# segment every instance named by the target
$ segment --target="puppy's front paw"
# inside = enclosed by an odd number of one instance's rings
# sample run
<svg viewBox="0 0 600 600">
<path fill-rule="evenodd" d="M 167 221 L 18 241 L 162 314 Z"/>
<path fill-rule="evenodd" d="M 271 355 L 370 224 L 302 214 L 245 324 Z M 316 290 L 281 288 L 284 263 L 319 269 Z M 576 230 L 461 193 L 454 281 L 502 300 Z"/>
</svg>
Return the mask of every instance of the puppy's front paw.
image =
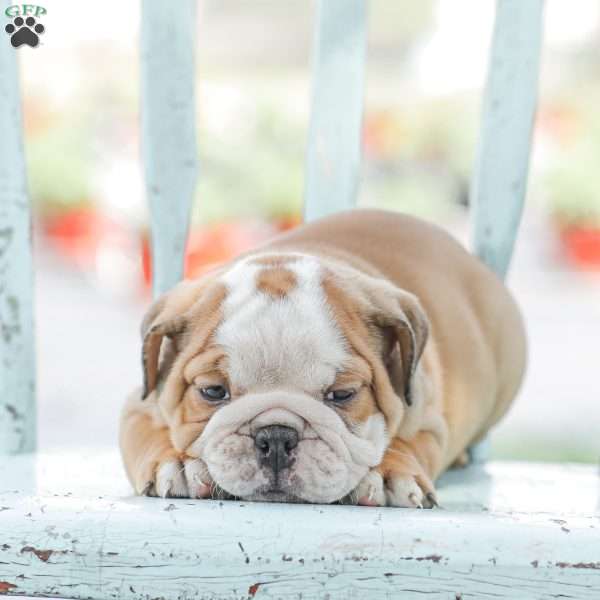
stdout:
<svg viewBox="0 0 600 600">
<path fill-rule="evenodd" d="M 136 488 L 141 495 L 152 496 L 158 496 L 164 498 L 172 497 L 193 498 L 207 498 L 211 496 L 212 479 L 204 462 L 199 459 L 185 458 L 181 460 L 173 455 L 152 466 L 149 472 L 142 476 Z"/>
<path fill-rule="evenodd" d="M 371 469 L 361 481 L 355 491 L 357 500 L 357 504 L 367 506 L 386 506 L 386 496 L 383 479 L 379 471 L 375 469 Z"/>
<path fill-rule="evenodd" d="M 378 469 L 372 469 L 361 481 L 355 492 L 358 504 L 368 506 L 388 506 L 414 508 L 431 508 L 438 505 L 436 493 L 428 477 L 397 472 L 390 472 L 384 478 Z"/>
<path fill-rule="evenodd" d="M 396 473 L 391 473 L 386 482 L 386 497 L 388 506 L 420 508 L 432 508 L 439 505 L 438 503 L 433 485 L 428 478 L 415 475 Z"/>
</svg>

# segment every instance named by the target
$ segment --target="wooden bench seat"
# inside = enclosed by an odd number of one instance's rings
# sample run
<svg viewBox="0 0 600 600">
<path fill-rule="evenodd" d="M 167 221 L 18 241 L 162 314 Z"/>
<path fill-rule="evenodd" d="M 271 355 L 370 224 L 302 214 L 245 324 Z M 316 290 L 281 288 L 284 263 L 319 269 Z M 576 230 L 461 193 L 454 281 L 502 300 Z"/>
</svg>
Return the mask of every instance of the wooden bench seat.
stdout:
<svg viewBox="0 0 600 600">
<path fill-rule="evenodd" d="M 94 599 L 233 598 L 421 598 L 600 598 L 600 481 L 595 467 L 536 463 L 494 462 L 448 473 L 438 485 L 443 508 L 433 510 L 250 503 L 246 502 L 140 498 L 132 496 L 117 453 L 68 453 L 9 456 L 0 460 L 0 593 Z"/>
</svg>

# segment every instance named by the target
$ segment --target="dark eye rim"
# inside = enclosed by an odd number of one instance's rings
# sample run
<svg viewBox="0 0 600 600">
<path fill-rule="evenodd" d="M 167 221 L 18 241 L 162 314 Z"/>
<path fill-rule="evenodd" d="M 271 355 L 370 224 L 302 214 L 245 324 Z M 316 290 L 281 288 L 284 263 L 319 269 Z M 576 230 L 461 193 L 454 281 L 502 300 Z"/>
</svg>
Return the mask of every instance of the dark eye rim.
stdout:
<svg viewBox="0 0 600 600">
<path fill-rule="evenodd" d="M 326 401 L 336 405 L 342 405 L 347 403 L 353 399 L 357 395 L 357 390 L 353 388 L 347 389 L 333 389 L 326 392 L 324 396 Z M 339 394 L 337 398 L 335 394 Z"/>
<path fill-rule="evenodd" d="M 209 402 L 214 403 L 219 403 L 224 402 L 230 399 L 230 395 L 229 391 L 226 386 L 222 385 L 208 385 L 210 386 L 199 387 L 198 390 L 200 394 L 203 398 Z M 214 393 L 216 391 L 224 393 L 222 394 L 218 393 Z"/>
</svg>

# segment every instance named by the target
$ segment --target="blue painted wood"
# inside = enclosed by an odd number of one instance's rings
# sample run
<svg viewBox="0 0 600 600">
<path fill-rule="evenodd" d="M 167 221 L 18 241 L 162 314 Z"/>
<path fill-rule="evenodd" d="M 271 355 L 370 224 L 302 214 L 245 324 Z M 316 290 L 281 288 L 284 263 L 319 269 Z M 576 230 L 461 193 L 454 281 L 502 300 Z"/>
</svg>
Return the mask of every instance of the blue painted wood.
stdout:
<svg viewBox="0 0 600 600">
<path fill-rule="evenodd" d="M 338 211 L 352 208 L 355 204 L 360 169 L 366 40 L 366 12 L 364 0 L 319 0 L 313 63 L 313 83 L 311 117 L 307 149 L 305 184 L 304 215 L 306 220 L 312 220 Z"/>
<path fill-rule="evenodd" d="M 5 36 L 0 42 L 0 454 L 34 451 L 36 444 L 35 362 L 33 323 L 33 280 L 31 242 L 31 216 L 26 181 L 26 174 L 22 138 L 23 134 L 17 66 L 17 53 Z M 2 1 L 0 5 L 3 12 L 9 1 Z"/>
<path fill-rule="evenodd" d="M 448 474 L 438 486 L 442 509 L 436 510 L 252 503 L 231 501 L 187 500 L 131 497 L 118 453 L 71 452 L 0 458 L 0 593 L 49 597 L 134 600 L 157 598 L 221 599 L 225 600 L 257 598 L 355 600 L 374 598 L 420 599 L 490 598 L 512 600 L 562 597 L 597 600 L 600 596 L 599 488 L 594 466 L 511 463 L 495 463 Z"/>
<path fill-rule="evenodd" d="M 532 135 L 536 108 L 542 33 L 543 0 L 497 0 L 497 8 L 484 97 L 479 142 L 471 188 L 473 252 L 502 278 L 506 275 L 512 254 L 525 199 Z M 486 460 L 491 452 L 488 438 L 470 448 L 470 459 L 475 462 Z"/>
<path fill-rule="evenodd" d="M 501 277 L 506 275 L 518 229 L 526 192 L 532 132 L 536 108 L 542 29 L 543 0 L 498 0 L 483 106 L 481 128 L 471 193 L 473 212 L 473 251 Z"/>
<path fill-rule="evenodd" d="M 194 58 L 195 24 L 195 0 L 179 0 L 175 9 L 172 3 L 161 0 L 144 0 L 142 4 L 141 45 L 141 85 L 142 143 L 147 196 L 152 227 L 153 291 L 155 296 L 169 289 L 182 278 L 184 254 L 190 213 L 197 177 L 197 157 L 195 121 L 195 62 Z"/>
</svg>

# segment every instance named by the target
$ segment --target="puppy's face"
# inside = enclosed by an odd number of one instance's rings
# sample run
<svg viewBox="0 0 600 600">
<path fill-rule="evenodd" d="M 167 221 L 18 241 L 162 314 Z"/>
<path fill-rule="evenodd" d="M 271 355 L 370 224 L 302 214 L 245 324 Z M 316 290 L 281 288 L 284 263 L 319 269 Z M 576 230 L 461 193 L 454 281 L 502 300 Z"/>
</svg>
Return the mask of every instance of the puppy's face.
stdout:
<svg viewBox="0 0 600 600">
<path fill-rule="evenodd" d="M 411 381 L 426 339 L 427 323 L 416 299 L 381 279 L 369 277 L 341 263 L 331 264 L 311 256 L 290 253 L 246 258 L 193 284 L 185 282 L 155 304 L 145 321 L 144 359 L 147 395 L 154 390 L 170 427 L 173 444 L 179 451 L 204 460 L 215 483 L 229 494 L 242 499 L 329 503 L 339 500 L 351 493 L 371 467 L 378 465 L 389 441 L 388 432 L 396 429 L 411 398 Z"/>
</svg>

